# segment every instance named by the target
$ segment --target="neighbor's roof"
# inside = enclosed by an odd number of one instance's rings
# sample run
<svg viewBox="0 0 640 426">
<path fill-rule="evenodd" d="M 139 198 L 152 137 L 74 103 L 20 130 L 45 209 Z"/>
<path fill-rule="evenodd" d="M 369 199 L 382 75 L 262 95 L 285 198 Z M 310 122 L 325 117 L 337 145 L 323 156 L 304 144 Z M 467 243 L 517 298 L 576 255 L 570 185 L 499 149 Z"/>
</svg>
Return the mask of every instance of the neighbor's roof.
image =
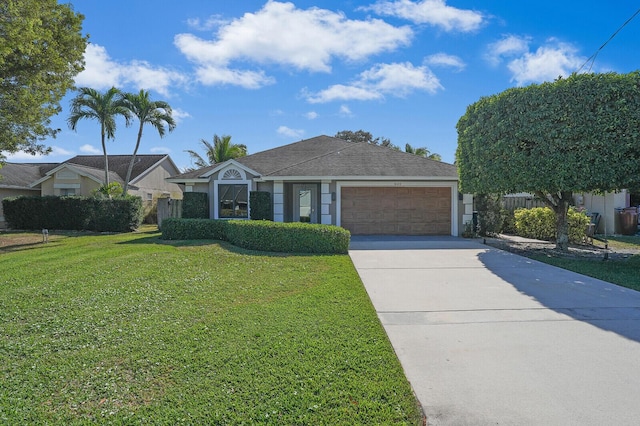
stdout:
<svg viewBox="0 0 640 426">
<path fill-rule="evenodd" d="M 366 143 L 358 143 L 327 136 L 320 136 L 239 158 L 234 160 L 260 173 L 264 177 L 361 177 L 442 178 L 458 179 L 457 168 L 453 165 L 380 146 Z M 217 166 L 214 165 L 172 177 L 172 179 L 196 179 Z"/>
<path fill-rule="evenodd" d="M 132 172 L 131 179 L 133 182 L 140 175 L 169 155 L 165 154 L 155 154 L 147 155 L 137 155 Z M 102 173 L 101 181 L 103 179 L 104 173 L 104 155 L 78 155 L 64 162 L 100 170 Z M 109 165 L 109 171 L 115 173 L 120 177 L 120 181 L 124 182 L 132 155 L 108 155 Z"/>
<path fill-rule="evenodd" d="M 0 168 L 0 187 L 11 188 L 33 189 L 28 185 L 42 177 L 49 171 L 56 167 L 59 163 L 12 163 L 6 162 Z"/>
</svg>

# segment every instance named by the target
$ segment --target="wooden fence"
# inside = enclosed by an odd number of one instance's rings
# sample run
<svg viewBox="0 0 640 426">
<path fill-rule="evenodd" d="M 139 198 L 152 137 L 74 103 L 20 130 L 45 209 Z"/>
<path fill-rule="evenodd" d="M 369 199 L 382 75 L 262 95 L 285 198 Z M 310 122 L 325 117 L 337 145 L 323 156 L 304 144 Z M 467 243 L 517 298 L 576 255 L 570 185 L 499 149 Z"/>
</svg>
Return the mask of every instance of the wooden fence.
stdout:
<svg viewBox="0 0 640 426">
<path fill-rule="evenodd" d="M 543 201 L 531 196 L 506 196 L 502 198 L 503 208 L 510 211 L 515 211 L 516 209 L 523 208 L 529 209 L 539 207 L 546 207 L 546 205 Z"/>
<path fill-rule="evenodd" d="M 159 198 L 157 202 L 158 227 L 160 227 L 163 220 L 167 218 L 173 217 L 178 218 L 182 217 L 182 200 L 179 200 L 167 198 Z"/>
</svg>

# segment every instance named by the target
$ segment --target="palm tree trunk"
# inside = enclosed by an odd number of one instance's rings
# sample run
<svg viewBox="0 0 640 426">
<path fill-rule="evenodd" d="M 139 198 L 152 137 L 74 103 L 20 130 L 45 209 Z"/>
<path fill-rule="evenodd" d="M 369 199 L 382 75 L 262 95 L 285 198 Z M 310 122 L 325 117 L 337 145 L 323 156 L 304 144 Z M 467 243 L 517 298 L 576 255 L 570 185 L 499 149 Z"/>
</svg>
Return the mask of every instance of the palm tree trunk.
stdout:
<svg viewBox="0 0 640 426">
<path fill-rule="evenodd" d="M 104 159 L 104 164 L 105 174 L 104 185 L 106 188 L 109 184 L 109 170 L 108 157 L 105 142 L 105 134 L 104 125 L 103 123 L 101 130 L 101 142 L 103 151 Z"/>
<path fill-rule="evenodd" d="M 143 131 L 143 126 L 144 124 L 141 120 L 139 130 L 137 137 L 137 141 L 134 150 L 127 172 L 124 187 L 123 195 L 127 196 L 129 183 L 131 177 L 133 166 L 134 166 L 137 153 L 141 139 Z"/>
</svg>

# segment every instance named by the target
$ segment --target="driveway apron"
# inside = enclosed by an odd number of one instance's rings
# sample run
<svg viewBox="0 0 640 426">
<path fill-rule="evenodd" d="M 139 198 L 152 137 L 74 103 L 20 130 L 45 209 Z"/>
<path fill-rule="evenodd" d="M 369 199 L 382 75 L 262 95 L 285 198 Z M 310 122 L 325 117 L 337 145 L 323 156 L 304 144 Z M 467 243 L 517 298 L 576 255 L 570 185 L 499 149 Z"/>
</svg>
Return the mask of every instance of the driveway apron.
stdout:
<svg viewBox="0 0 640 426">
<path fill-rule="evenodd" d="M 640 293 L 482 245 L 478 241 L 455 238 L 361 237 L 352 237 L 350 255 L 399 359 L 431 425 L 635 425 L 640 423 Z"/>
</svg>

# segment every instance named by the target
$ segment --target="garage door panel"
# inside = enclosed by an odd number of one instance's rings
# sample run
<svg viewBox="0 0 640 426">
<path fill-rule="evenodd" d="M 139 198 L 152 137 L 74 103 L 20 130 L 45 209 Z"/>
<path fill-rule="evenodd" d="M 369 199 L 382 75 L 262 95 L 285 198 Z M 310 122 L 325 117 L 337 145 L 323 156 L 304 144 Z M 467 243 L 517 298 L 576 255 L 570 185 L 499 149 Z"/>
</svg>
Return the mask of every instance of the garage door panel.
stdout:
<svg viewBox="0 0 640 426">
<path fill-rule="evenodd" d="M 451 190 L 447 187 L 440 188 L 422 187 L 343 187 L 341 194 L 341 225 L 356 235 L 362 234 L 403 235 L 449 235 L 451 227 Z"/>
</svg>

